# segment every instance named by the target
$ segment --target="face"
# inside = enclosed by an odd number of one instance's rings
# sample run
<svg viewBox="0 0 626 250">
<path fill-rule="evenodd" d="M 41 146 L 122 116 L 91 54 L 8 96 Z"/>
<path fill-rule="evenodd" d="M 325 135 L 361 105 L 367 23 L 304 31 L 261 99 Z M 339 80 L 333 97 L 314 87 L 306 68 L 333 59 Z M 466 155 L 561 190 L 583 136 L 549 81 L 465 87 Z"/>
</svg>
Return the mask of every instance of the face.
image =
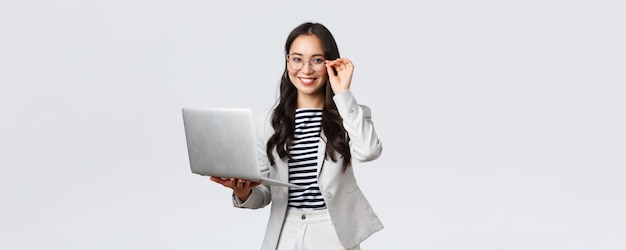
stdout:
<svg viewBox="0 0 626 250">
<path fill-rule="evenodd" d="M 314 35 L 301 35 L 294 40 L 289 51 L 287 67 L 288 75 L 291 81 L 298 90 L 298 94 L 301 98 L 302 95 L 319 97 L 323 98 L 324 88 L 327 77 L 327 73 L 325 64 L 324 51 L 320 39 Z"/>
</svg>

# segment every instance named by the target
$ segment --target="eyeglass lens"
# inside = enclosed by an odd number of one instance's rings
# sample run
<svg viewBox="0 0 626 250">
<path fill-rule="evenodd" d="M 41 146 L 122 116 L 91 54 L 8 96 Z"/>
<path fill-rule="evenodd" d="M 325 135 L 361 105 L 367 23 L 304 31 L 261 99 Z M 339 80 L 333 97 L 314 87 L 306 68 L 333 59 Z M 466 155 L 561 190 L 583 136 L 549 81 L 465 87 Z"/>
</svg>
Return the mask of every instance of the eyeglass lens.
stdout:
<svg viewBox="0 0 626 250">
<path fill-rule="evenodd" d="M 324 68 L 325 60 L 323 57 L 315 57 L 308 61 L 303 60 L 303 58 L 299 56 L 289 56 L 288 58 L 288 62 L 290 67 L 297 70 L 303 68 L 305 63 L 307 63 L 315 70 L 320 70 Z"/>
</svg>

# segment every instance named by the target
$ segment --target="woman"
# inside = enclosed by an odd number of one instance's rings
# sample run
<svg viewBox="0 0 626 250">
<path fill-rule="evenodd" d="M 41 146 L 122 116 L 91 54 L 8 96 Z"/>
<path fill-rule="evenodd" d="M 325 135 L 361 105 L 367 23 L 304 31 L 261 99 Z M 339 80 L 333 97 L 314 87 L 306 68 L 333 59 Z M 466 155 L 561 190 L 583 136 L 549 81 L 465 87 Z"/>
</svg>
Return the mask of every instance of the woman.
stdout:
<svg viewBox="0 0 626 250">
<path fill-rule="evenodd" d="M 370 108 L 358 104 L 349 89 L 354 68 L 350 59 L 340 57 L 337 45 L 330 31 L 320 23 L 304 23 L 294 29 L 288 36 L 285 47 L 286 64 L 280 86 L 280 96 L 273 110 L 258 124 L 259 147 L 261 172 L 269 177 L 300 185 L 303 189 L 264 185 L 240 179 L 211 177 L 213 181 L 233 189 L 233 202 L 236 207 L 256 209 L 272 203 L 271 210 L 262 249 L 360 249 L 360 243 L 384 227 L 381 223 L 358 186 L 352 168 L 352 161 L 369 161 L 380 157 L 382 146 L 372 126 Z"/>
</svg>

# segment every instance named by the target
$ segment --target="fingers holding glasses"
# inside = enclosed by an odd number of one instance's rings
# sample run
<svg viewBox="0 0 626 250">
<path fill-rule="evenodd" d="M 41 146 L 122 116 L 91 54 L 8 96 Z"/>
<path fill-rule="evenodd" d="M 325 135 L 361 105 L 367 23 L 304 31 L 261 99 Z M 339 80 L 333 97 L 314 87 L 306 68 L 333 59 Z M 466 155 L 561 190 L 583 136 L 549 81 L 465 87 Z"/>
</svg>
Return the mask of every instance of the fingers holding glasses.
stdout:
<svg viewBox="0 0 626 250">
<path fill-rule="evenodd" d="M 353 68 L 353 64 L 352 61 L 347 58 L 339 58 L 335 60 L 327 60 L 326 63 L 329 66 L 341 69 L 346 69 Z"/>
<path fill-rule="evenodd" d="M 350 87 L 352 75 L 354 70 L 354 66 L 350 60 L 346 58 L 341 58 L 334 60 L 327 60 L 326 63 L 329 80 L 332 88 L 336 95 L 346 90 Z"/>
</svg>

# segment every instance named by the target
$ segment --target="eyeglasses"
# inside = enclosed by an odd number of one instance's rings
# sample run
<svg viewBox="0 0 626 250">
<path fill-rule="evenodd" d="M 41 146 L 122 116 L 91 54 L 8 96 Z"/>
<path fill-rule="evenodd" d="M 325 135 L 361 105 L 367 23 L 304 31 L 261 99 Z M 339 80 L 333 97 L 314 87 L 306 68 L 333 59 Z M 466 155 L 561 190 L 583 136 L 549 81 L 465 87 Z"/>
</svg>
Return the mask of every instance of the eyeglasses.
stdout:
<svg viewBox="0 0 626 250">
<path fill-rule="evenodd" d="M 309 63 L 309 64 L 314 71 L 320 71 L 324 69 L 325 67 L 325 59 L 322 57 L 317 57 L 313 58 L 309 61 L 305 61 L 300 56 L 294 55 L 288 55 L 287 61 L 289 66 L 290 67 L 295 70 L 299 70 L 303 68 L 305 63 L 305 62 Z"/>
</svg>

